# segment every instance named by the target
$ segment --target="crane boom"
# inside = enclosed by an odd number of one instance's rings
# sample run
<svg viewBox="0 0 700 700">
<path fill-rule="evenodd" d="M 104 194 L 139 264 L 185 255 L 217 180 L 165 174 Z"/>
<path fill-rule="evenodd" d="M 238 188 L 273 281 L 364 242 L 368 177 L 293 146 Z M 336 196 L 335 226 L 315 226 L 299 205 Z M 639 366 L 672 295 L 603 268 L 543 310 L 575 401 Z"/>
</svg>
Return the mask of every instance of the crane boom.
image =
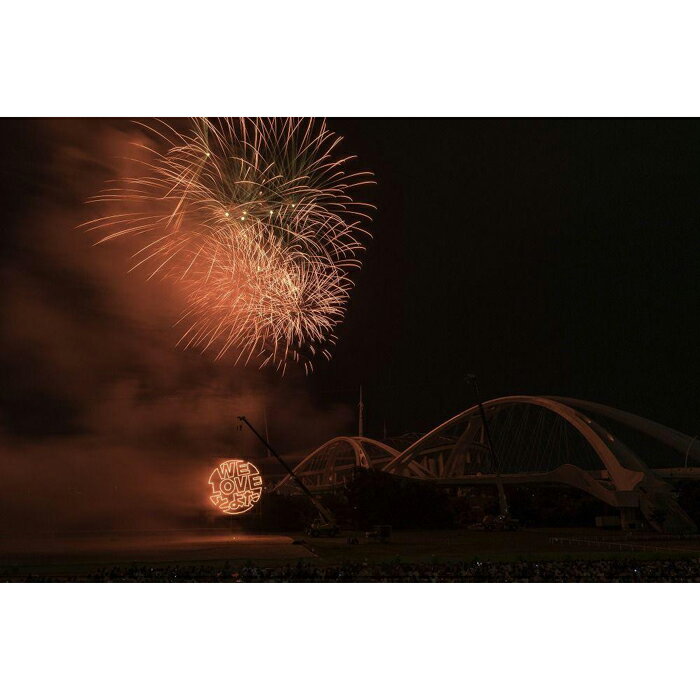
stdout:
<svg viewBox="0 0 700 700">
<path fill-rule="evenodd" d="M 336 521 L 332 513 L 317 499 L 276 451 L 272 446 L 252 425 L 245 416 L 238 416 L 239 421 L 246 424 L 251 431 L 278 461 L 289 474 L 294 481 L 311 502 L 318 511 L 322 519 L 330 525 L 336 526 Z"/>
</svg>

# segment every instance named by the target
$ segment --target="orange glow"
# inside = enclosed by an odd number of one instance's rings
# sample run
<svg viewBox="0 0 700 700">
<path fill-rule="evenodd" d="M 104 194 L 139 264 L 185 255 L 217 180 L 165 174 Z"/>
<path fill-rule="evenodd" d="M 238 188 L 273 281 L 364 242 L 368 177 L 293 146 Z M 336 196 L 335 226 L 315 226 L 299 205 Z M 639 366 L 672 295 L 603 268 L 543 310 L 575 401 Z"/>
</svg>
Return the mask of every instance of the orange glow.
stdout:
<svg viewBox="0 0 700 700">
<path fill-rule="evenodd" d="M 137 160 L 140 175 L 114 183 L 91 201 L 105 205 L 110 213 L 85 223 L 87 228 L 100 234 L 100 242 L 137 234 L 144 237 L 132 270 L 145 265 L 149 277 L 161 275 L 175 281 L 186 291 L 186 305 L 181 316 L 182 346 L 211 350 L 218 358 L 230 352 L 237 362 L 274 366 L 283 372 L 288 361 L 301 363 L 308 372 L 317 356 L 329 357 L 337 326 L 342 320 L 353 283 L 352 272 L 359 267 L 372 206 L 354 199 L 355 189 L 374 182 L 370 173 L 354 170 L 350 159 L 333 153 L 340 140 L 324 123 L 309 119 L 259 119 L 194 119 L 189 130 L 181 133 L 164 124 L 161 129 L 145 126 L 161 143 L 156 149 L 144 145 L 144 161 Z"/>
<path fill-rule="evenodd" d="M 232 515 L 239 515 L 251 510 L 255 503 L 259 501 L 262 493 L 262 478 L 256 466 L 249 462 L 235 459 L 225 461 L 216 468 L 211 474 L 208 481 L 212 490 L 210 497 L 211 502 L 225 513 Z"/>
</svg>

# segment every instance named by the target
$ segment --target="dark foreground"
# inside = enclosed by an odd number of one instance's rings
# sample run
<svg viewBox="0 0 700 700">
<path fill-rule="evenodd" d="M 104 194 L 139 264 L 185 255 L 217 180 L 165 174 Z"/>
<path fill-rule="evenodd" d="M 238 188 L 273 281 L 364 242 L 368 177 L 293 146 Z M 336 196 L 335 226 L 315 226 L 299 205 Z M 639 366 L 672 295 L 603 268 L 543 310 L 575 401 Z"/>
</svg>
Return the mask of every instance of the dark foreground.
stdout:
<svg viewBox="0 0 700 700">
<path fill-rule="evenodd" d="M 272 535 L 214 530 L 178 530 L 154 533 L 116 533 L 0 541 L 0 581 L 35 582 L 559 582 L 700 582 L 700 537 L 673 538 L 641 533 L 602 532 L 591 529 L 544 528 L 507 532 L 489 532 L 469 530 L 395 532 L 388 542 L 379 542 L 366 538 L 363 533 L 344 533 L 344 537 L 314 539 L 298 533 Z"/>
<path fill-rule="evenodd" d="M 300 582 L 348 583 L 353 582 L 461 582 L 465 583 L 526 582 L 700 582 L 700 559 L 684 559 L 647 561 L 630 559 L 622 560 L 600 560 L 524 562 L 414 563 L 391 562 L 366 564 L 354 563 L 332 566 L 318 566 L 305 561 L 273 567 L 203 564 L 199 565 L 143 566 L 138 565 L 103 568 L 91 573 L 46 575 L 34 574 L 20 574 L 18 578 L 10 575 L 5 580 L 33 582 Z"/>
</svg>

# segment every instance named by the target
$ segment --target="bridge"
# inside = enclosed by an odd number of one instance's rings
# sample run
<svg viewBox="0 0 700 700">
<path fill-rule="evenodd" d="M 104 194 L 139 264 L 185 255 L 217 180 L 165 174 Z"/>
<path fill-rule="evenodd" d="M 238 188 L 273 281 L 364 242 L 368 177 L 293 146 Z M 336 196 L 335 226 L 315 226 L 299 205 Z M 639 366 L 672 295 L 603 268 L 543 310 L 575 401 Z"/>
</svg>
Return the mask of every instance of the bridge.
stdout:
<svg viewBox="0 0 700 700">
<path fill-rule="evenodd" d="M 323 444 L 303 459 L 294 470 L 296 476 L 313 492 L 332 491 L 347 482 L 357 468 L 377 469 L 401 477 L 431 481 L 443 487 L 465 487 L 470 485 L 495 483 L 500 479 L 503 484 L 559 484 L 577 488 L 618 509 L 624 526 L 631 526 L 642 517 L 657 531 L 680 533 L 697 532 L 697 525 L 678 503 L 672 484 L 680 479 L 700 479 L 700 440 L 647 419 L 606 405 L 572 398 L 522 395 L 498 398 L 482 403 L 499 464 L 497 473 L 488 446 L 478 405 L 468 408 L 407 445 L 389 444 L 365 437 L 336 437 Z M 288 475 L 274 489 L 282 492 L 294 489 L 294 483 Z"/>
</svg>

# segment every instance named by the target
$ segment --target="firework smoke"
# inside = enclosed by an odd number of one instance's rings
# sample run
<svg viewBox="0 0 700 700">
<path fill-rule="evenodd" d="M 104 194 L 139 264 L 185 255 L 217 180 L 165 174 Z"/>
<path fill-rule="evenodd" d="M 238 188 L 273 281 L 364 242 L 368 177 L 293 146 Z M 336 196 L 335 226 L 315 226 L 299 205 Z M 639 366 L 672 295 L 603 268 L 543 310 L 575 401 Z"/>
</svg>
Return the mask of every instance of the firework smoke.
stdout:
<svg viewBox="0 0 700 700">
<path fill-rule="evenodd" d="M 194 119 L 189 133 L 179 133 L 161 121 L 158 130 L 142 124 L 157 136 L 161 151 L 142 144 L 146 157 L 136 163 L 143 173 L 117 182 L 90 200 L 109 207 L 110 213 L 86 223 L 86 227 L 101 234 L 100 243 L 128 234 L 145 237 L 134 268 L 146 268 L 150 276 L 162 274 L 186 286 L 187 304 L 179 323 L 183 324 L 182 345 L 213 351 L 218 358 L 231 351 L 237 361 L 272 364 L 282 371 L 289 360 L 302 363 L 308 372 L 315 356 L 327 356 L 335 340 L 334 329 L 342 320 L 352 284 L 351 271 L 359 266 L 369 205 L 354 201 L 352 191 L 359 186 L 371 183 L 371 173 L 346 171 L 350 158 L 339 159 L 332 154 L 340 140 L 321 122 L 310 119 Z"/>
</svg>

